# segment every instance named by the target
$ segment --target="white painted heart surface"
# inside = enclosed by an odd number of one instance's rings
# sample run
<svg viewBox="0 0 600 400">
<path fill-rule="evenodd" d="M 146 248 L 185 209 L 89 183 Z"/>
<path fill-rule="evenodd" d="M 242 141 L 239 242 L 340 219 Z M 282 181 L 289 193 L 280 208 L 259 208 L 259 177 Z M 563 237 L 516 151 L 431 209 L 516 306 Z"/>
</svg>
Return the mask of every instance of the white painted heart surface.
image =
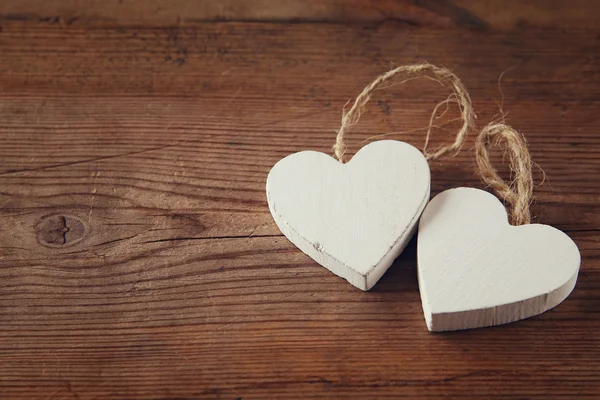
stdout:
<svg viewBox="0 0 600 400">
<path fill-rule="evenodd" d="M 429 166 L 420 151 L 408 144 L 400 141 L 384 140 L 371 143 L 361 149 L 348 163 L 344 164 L 323 153 L 312 151 L 305 151 L 293 154 L 281 160 L 272 168 L 267 179 L 267 195 L 270 211 L 281 232 L 302 251 L 335 274 L 344 278 L 359 289 L 368 290 L 376 283 L 404 248 L 415 232 L 418 220 L 429 198 L 430 178 Z"/>
<path fill-rule="evenodd" d="M 458 188 L 439 193 L 427 206 L 420 221 L 418 235 L 418 277 L 423 308 L 428 328 L 432 331 L 442 331 L 466 329 L 503 324 L 540 314 L 558 305 L 569 295 L 575 286 L 580 264 L 580 253 L 574 242 L 564 233 L 548 225 L 535 224 L 516 226 L 509 225 L 505 208 L 496 197 L 485 191 L 472 188 Z"/>
</svg>

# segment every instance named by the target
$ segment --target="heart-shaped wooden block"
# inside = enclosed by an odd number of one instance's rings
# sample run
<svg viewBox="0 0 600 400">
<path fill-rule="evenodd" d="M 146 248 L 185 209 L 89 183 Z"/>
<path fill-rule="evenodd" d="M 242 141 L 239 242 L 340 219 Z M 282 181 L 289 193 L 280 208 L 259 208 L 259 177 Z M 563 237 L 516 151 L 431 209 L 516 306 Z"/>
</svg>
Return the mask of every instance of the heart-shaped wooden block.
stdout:
<svg viewBox="0 0 600 400">
<path fill-rule="evenodd" d="M 383 140 L 365 145 L 348 163 L 344 164 L 323 153 L 312 151 L 305 151 L 293 154 L 279 161 L 269 173 L 266 186 L 269 208 L 276 223 L 283 234 L 302 251 L 335 274 L 344 278 L 359 289 L 368 290 L 376 283 L 404 248 L 415 232 L 418 220 L 429 198 L 430 182 L 429 166 L 420 151 L 403 141 Z"/>
<path fill-rule="evenodd" d="M 577 246 L 566 234 L 548 225 L 534 224 L 518 226 L 509 225 L 505 208 L 496 197 L 485 191 L 472 188 L 458 188 L 439 193 L 427 206 L 419 223 L 418 240 L 418 271 L 420 291 L 425 318 L 430 331 L 442 331 L 466 329 L 503 324 L 540 314 L 558 305 L 570 294 L 576 284 L 581 258 Z"/>
</svg>

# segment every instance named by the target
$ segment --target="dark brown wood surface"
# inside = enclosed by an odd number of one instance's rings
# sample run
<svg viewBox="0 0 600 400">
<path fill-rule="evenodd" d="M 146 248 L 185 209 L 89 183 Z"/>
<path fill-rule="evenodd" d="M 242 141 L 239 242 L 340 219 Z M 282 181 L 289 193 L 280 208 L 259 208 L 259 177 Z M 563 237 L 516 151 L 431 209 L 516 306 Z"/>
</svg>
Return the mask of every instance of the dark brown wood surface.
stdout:
<svg viewBox="0 0 600 400">
<path fill-rule="evenodd" d="M 529 27 L 570 28 L 600 28 L 596 0 L 499 0 L 286 0 L 282 1 L 264 0 L 113 0 L 5 0 L 0 5 L 0 15 L 5 19 L 16 21 L 54 22 L 65 25 L 104 26 L 179 26 L 191 23 L 220 21 L 303 22 L 378 22 L 394 20 L 414 25 L 427 26 L 507 29 Z"/>
<path fill-rule="evenodd" d="M 553 2 L 554 8 L 536 1 L 526 13 L 523 3 L 450 1 L 392 2 L 305 2 L 289 2 L 266 16 L 239 1 L 219 15 L 179 2 L 90 1 L 87 7 L 76 1 L 14 1 L 0 5 L 0 397 L 4 399 L 87 399 L 444 398 L 600 398 L 600 39 L 598 2 Z M 375 77 L 392 66 L 423 60 L 448 67 L 460 75 L 472 96 L 480 127 L 498 115 L 501 97 L 497 83 L 501 72 L 507 121 L 527 136 L 532 156 L 548 177 L 535 191 L 534 220 L 566 231 L 579 246 L 583 258 L 578 285 L 565 302 L 543 315 L 501 327 L 442 334 L 429 334 L 424 323 L 417 285 L 414 241 L 372 291 L 363 293 L 316 264 L 282 237 L 268 213 L 264 187 L 269 168 L 284 155 L 309 148 L 329 153 L 344 105 Z M 449 92 L 433 82 L 419 79 L 380 93 L 348 139 L 353 153 L 372 135 L 400 131 L 392 137 L 421 146 L 430 112 Z M 483 187 L 475 175 L 471 138 L 459 156 L 431 163 L 433 192 L 457 186 Z M 433 147 L 451 139 L 453 127 L 435 132 Z M 398 12 L 390 18 L 373 18 L 373 7 Z M 226 18 L 239 21 L 200 22 Z M 342 6 L 349 14 L 335 14 Z M 493 160 L 501 167 L 500 153 Z"/>
</svg>

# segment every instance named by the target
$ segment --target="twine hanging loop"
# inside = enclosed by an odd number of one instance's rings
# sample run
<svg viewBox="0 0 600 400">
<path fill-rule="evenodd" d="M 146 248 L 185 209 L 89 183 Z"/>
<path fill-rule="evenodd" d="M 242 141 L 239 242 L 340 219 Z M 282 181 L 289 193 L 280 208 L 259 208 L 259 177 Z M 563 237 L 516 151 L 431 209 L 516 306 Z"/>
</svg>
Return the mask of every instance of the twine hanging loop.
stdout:
<svg viewBox="0 0 600 400">
<path fill-rule="evenodd" d="M 491 123 L 484 127 L 476 139 L 475 148 L 476 161 L 479 175 L 485 184 L 492 188 L 498 196 L 511 206 L 512 221 L 514 225 L 530 224 L 531 220 L 529 207 L 533 197 L 532 162 L 524 136 L 511 127 L 502 123 Z M 510 159 L 510 166 L 512 173 L 512 181 L 508 184 L 499 176 L 489 159 L 489 148 L 499 146 L 505 150 Z"/>
<path fill-rule="evenodd" d="M 381 85 L 390 81 L 397 76 L 403 74 L 413 78 L 423 76 L 427 73 L 431 73 L 436 81 L 443 85 L 448 84 L 452 87 L 453 95 L 436 106 L 431 118 L 423 152 L 428 160 L 435 159 L 450 153 L 455 153 L 459 151 L 467 134 L 473 127 L 473 122 L 475 115 L 472 108 L 470 96 L 458 77 L 448 69 L 435 66 L 429 63 L 399 66 L 378 77 L 362 91 L 349 111 L 343 113 L 341 125 L 337 133 L 336 141 L 333 150 L 335 156 L 340 162 L 344 162 L 344 154 L 346 150 L 345 135 L 348 130 L 358 122 L 366 106 L 374 92 L 378 89 L 382 89 Z M 426 150 L 429 140 L 434 116 L 440 105 L 452 102 L 457 103 L 461 113 L 462 124 L 453 143 L 442 147 L 430 154 Z"/>
</svg>

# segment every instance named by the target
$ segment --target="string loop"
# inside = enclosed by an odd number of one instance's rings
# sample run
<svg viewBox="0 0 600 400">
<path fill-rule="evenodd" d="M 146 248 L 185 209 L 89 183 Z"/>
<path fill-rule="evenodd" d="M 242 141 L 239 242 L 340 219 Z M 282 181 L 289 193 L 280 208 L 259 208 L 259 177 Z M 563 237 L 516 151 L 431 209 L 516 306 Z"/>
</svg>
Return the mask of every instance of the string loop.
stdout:
<svg viewBox="0 0 600 400">
<path fill-rule="evenodd" d="M 525 137 L 510 126 L 500 123 L 493 122 L 484 127 L 476 139 L 475 152 L 479 175 L 485 184 L 492 188 L 498 196 L 511 206 L 512 212 L 512 224 L 517 225 L 529 224 L 531 220 L 529 207 L 533 197 L 532 164 Z M 498 174 L 496 170 L 492 165 L 489 158 L 489 148 L 505 143 L 505 150 L 510 156 L 510 167 L 513 175 L 511 183 L 507 184 Z"/>
<path fill-rule="evenodd" d="M 432 115 L 426 137 L 425 146 L 423 150 L 425 156 L 428 160 L 435 159 L 447 154 L 459 151 L 469 130 L 473 128 L 474 115 L 469 95 L 459 78 L 448 69 L 438 67 L 429 63 L 420 64 L 399 66 L 378 77 L 360 93 L 349 111 L 343 113 L 341 125 L 338 131 L 333 151 L 335 156 L 340 162 L 344 162 L 344 154 L 346 150 L 345 133 L 358 122 L 366 105 L 375 91 L 384 83 L 401 74 L 421 76 L 428 72 L 432 73 L 437 81 L 442 84 L 449 83 L 454 93 L 446 100 L 436 106 Z M 463 123 L 452 144 L 441 147 L 432 153 L 428 153 L 426 149 L 428 144 L 433 122 L 433 117 L 441 105 L 450 103 L 455 101 L 459 107 Z"/>
</svg>

